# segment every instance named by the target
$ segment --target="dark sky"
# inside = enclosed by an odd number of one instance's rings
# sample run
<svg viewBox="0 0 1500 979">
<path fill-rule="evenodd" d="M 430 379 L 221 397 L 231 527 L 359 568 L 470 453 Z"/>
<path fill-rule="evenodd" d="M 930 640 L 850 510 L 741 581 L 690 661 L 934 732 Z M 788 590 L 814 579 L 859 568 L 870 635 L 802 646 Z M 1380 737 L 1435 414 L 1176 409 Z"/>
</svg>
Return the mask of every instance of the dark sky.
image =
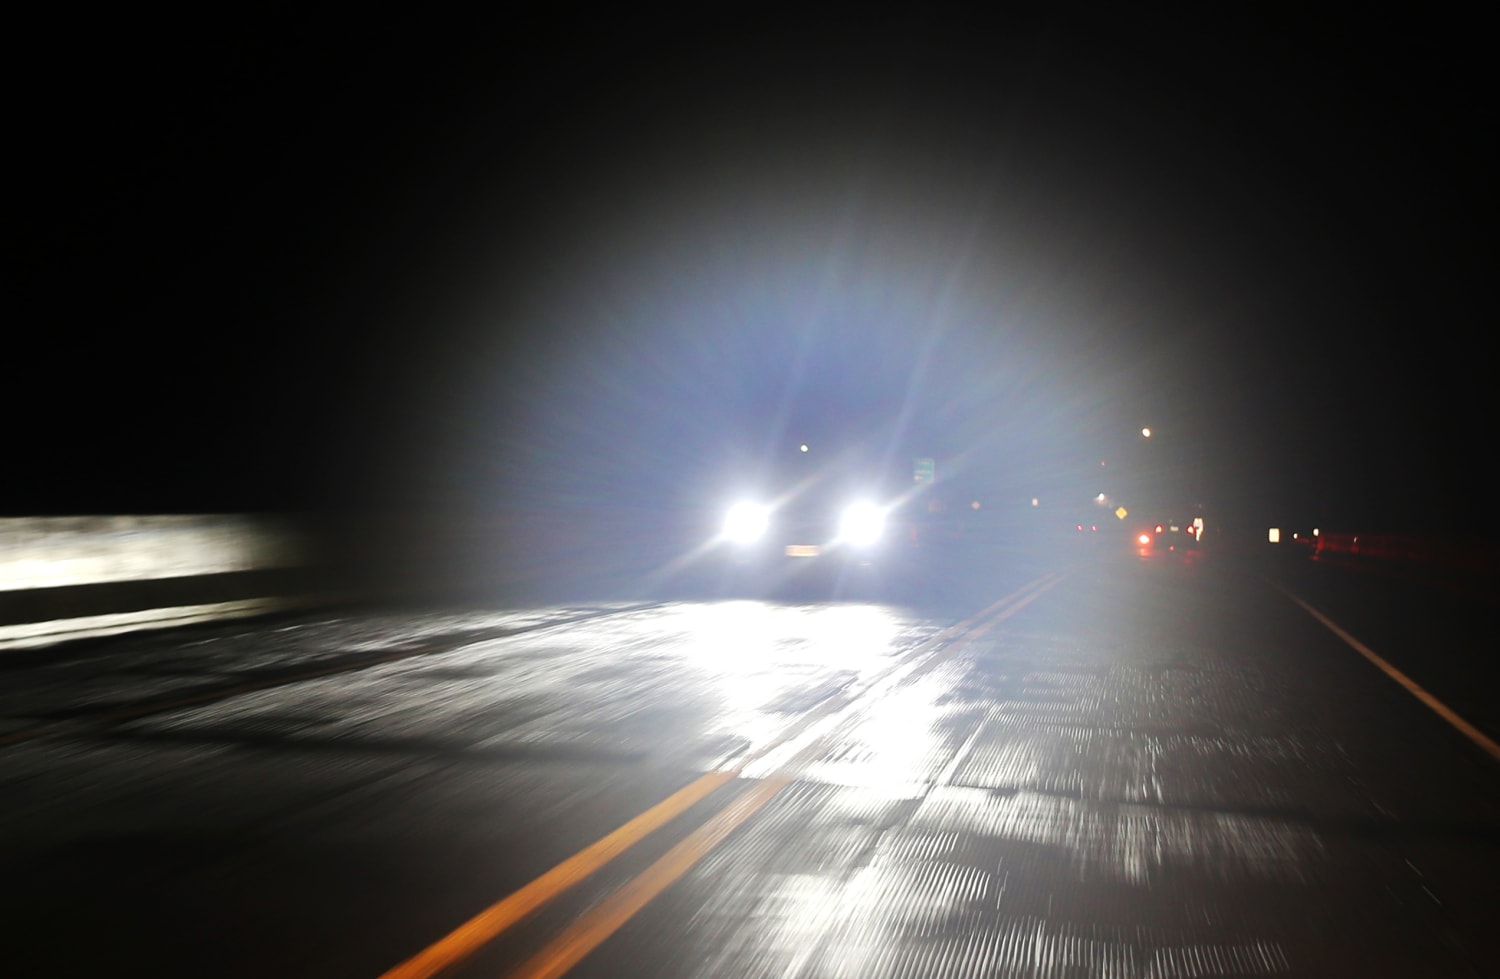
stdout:
<svg viewBox="0 0 1500 979">
<path fill-rule="evenodd" d="M 935 455 L 949 472 L 1000 496 L 1073 491 L 1106 458 L 1167 494 L 1202 496 L 1248 520 L 1467 533 L 1486 508 L 1496 409 L 1483 276 L 1493 270 L 1493 110 L 1480 79 L 1479 25 L 1273 15 L 1187 20 L 1139 14 L 827 17 L 759 9 L 605 15 L 550 7 L 444 20 L 351 20 L 287 10 L 253 19 L 33 19 L 14 34 L 8 228 L 18 300 L 6 317 L 2 407 L 8 420 L 0 512 L 15 513 L 681 502 L 709 484 L 723 455 L 805 437 L 882 439 L 893 457 Z"/>
</svg>

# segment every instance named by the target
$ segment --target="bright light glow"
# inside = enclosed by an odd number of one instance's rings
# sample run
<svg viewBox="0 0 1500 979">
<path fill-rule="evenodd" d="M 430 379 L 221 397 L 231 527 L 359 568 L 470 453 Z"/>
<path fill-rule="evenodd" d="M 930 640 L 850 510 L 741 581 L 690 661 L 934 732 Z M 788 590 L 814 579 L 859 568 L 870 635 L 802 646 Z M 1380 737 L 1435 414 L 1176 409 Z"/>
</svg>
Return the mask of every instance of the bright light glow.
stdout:
<svg viewBox="0 0 1500 979">
<path fill-rule="evenodd" d="M 868 546 L 877 542 L 884 531 L 885 514 L 881 508 L 871 503 L 862 501 L 851 505 L 844 510 L 840 522 L 839 538 L 843 541 L 858 546 Z"/>
<path fill-rule="evenodd" d="M 0 518 L 0 592 L 109 582 L 191 577 L 217 573 L 298 566 L 302 561 L 303 544 L 294 528 L 265 518 L 231 515 L 112 516 Z"/>
<path fill-rule="evenodd" d="M 1101 504 L 1105 503 L 1107 498 L 1105 492 L 1099 492 L 1095 498 L 1095 501 Z"/>
<path fill-rule="evenodd" d="M 1141 430 L 1141 435 L 1145 438 L 1150 438 L 1152 434 L 1151 428 L 1147 427 L 1143 427 Z"/>
<path fill-rule="evenodd" d="M 1272 527 L 1268 531 L 1268 541 L 1271 543 L 1279 543 L 1281 533 L 1279 528 Z"/>
<path fill-rule="evenodd" d="M 1141 533 L 1137 539 L 1142 546 L 1151 544 L 1151 537 L 1145 533 Z"/>
<path fill-rule="evenodd" d="M 948 715 L 943 706 L 948 689 L 942 677 L 927 676 L 906 687 L 899 688 L 862 718 L 862 722 L 847 735 L 846 750 L 826 754 L 800 772 L 798 777 L 807 781 L 869 790 L 866 805 L 921 797 L 930 788 L 920 774 L 932 770 L 934 758 L 942 754 L 946 743 L 942 726 Z M 852 808 L 846 818 L 856 818 L 857 808 Z"/>
<path fill-rule="evenodd" d="M 1320 536 L 1320 528 L 1313 528 L 1311 532 L 1314 537 Z"/>
<path fill-rule="evenodd" d="M 1039 506 L 1039 498 L 1033 497 L 1031 500 L 1031 506 L 1035 507 Z"/>
<path fill-rule="evenodd" d="M 747 601 L 671 605 L 656 620 L 620 623 L 583 633 L 599 643 L 619 642 L 622 627 L 637 641 L 674 660 L 673 683 L 715 692 L 718 703 L 703 735 L 744 746 L 727 748 L 738 759 L 762 749 L 787 731 L 786 702 L 804 698 L 809 685 L 823 678 L 875 676 L 912 642 L 913 623 L 880 606 L 856 604 L 823 606 L 781 605 Z M 795 737 L 782 748 L 763 756 L 756 773 L 770 775 L 808 743 Z M 543 719 L 538 726 L 555 732 L 555 719 Z"/>
<path fill-rule="evenodd" d="M 748 544 L 759 540 L 765 533 L 769 525 L 770 510 L 762 505 L 746 502 L 742 502 L 731 507 L 726 517 L 723 532 L 724 537 L 737 543 Z"/>
<path fill-rule="evenodd" d="M 976 511 L 981 509 L 981 504 L 978 500 L 971 502 L 971 508 Z"/>
<path fill-rule="evenodd" d="M 806 454 L 809 450 L 809 446 L 804 443 L 799 445 L 799 451 Z"/>
</svg>

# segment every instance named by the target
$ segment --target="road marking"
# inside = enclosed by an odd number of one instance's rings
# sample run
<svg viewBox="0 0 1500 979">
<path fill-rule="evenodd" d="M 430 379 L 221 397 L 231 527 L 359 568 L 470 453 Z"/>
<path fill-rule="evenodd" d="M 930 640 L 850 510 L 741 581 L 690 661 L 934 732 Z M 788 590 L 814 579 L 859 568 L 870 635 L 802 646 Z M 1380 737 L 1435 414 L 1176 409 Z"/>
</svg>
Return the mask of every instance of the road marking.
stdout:
<svg viewBox="0 0 1500 979">
<path fill-rule="evenodd" d="M 818 746 L 843 709 L 878 690 L 886 690 L 918 669 L 923 655 L 982 634 L 1002 619 L 1009 617 L 1064 579 L 1064 572 L 1053 572 L 1031 582 L 914 647 L 852 695 L 831 698 L 732 767 L 711 772 L 490 907 L 420 953 L 382 975 L 379 979 L 429 979 L 473 954 L 535 910 L 576 885 L 717 788 L 742 775 L 747 766 L 798 740 L 789 750 L 795 757 L 775 768 L 793 767 Z M 569 969 L 684 873 L 793 780 L 779 771 L 762 780 L 569 929 L 523 967 L 517 976 L 557 976 Z"/>
<path fill-rule="evenodd" d="M 706 856 L 792 782 L 792 778 L 783 776 L 763 780 L 686 838 L 648 868 L 574 923 L 544 948 L 510 975 L 510 979 L 556 979 L 567 972 Z"/>
<path fill-rule="evenodd" d="M 1304 600 L 1270 579 L 1265 579 L 1271 584 L 1286 595 L 1341 639 L 1406 689 L 1410 693 L 1494 758 L 1500 761 L 1500 745 L 1475 727 L 1320 611 Z"/>
<path fill-rule="evenodd" d="M 731 772 L 715 772 L 703 776 L 573 856 L 568 858 L 517 891 L 486 909 L 417 955 L 383 974 L 382 979 L 415 979 L 432 976 L 464 959 L 538 908 L 602 868 L 616 857 L 735 777 Z"/>
<path fill-rule="evenodd" d="M 986 633 L 998 623 L 1014 615 L 1049 590 L 1062 582 L 1067 577 L 1066 573 L 1055 572 L 1033 583 L 1034 591 L 1020 600 L 978 623 L 964 634 L 966 639 L 976 638 Z"/>
</svg>

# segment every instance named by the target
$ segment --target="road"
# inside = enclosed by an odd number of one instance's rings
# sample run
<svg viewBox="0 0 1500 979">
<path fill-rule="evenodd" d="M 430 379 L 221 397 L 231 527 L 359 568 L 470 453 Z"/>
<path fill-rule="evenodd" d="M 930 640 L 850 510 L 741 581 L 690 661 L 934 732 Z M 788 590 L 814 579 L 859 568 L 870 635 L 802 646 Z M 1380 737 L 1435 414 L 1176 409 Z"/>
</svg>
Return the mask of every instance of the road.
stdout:
<svg viewBox="0 0 1500 979">
<path fill-rule="evenodd" d="M 1073 557 L 1056 565 L 997 569 L 938 602 L 701 599 L 454 610 L 363 610 L 225 625 L 10 655 L 0 662 L 0 778 L 6 973 L 31 976 L 789 976 L 1451 977 L 1500 975 L 1500 760 L 1485 686 L 1452 664 L 1480 662 L 1490 607 L 1480 604 L 1437 652 L 1420 646 L 1425 595 L 1401 581 L 1343 585 L 1351 571 L 1269 568 L 1229 560 L 1151 561 Z M 1337 625 L 1452 716 L 1446 718 L 1329 627 Z M 1354 597 L 1362 586 L 1391 592 L 1363 607 Z"/>
</svg>

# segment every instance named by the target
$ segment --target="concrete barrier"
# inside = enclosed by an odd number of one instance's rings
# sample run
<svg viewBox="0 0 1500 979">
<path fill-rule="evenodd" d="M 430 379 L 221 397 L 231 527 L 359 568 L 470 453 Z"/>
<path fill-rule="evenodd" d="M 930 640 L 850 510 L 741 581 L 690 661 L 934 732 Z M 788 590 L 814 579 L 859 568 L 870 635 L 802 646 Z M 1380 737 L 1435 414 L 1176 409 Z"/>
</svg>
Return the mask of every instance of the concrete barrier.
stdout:
<svg viewBox="0 0 1500 979">
<path fill-rule="evenodd" d="M 0 649 L 43 644 L 77 636 L 106 634 L 149 626 L 259 613 L 306 602 L 320 591 L 322 560 L 314 539 L 295 519 L 240 515 L 151 515 L 0 518 Z"/>
<path fill-rule="evenodd" d="M 669 530 L 682 522 L 681 516 L 653 511 L 587 512 L 562 509 L 495 510 L 484 514 L 367 513 L 328 515 L 175 515 L 0 518 L 0 649 L 303 607 L 361 602 L 475 600 L 491 604 L 542 600 L 560 595 L 591 577 L 617 584 L 661 567 L 689 547 Z"/>
</svg>

